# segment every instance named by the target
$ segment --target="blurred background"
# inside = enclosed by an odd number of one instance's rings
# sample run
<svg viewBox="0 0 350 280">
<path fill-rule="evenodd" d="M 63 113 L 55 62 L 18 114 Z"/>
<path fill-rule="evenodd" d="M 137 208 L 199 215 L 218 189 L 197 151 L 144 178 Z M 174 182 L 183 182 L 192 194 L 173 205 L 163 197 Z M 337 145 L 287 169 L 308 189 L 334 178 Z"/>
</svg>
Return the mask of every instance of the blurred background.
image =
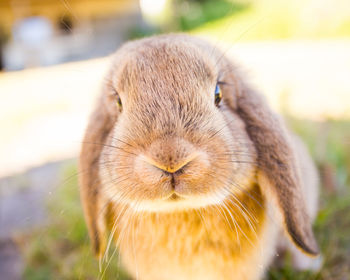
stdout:
<svg viewBox="0 0 350 280">
<path fill-rule="evenodd" d="M 288 254 L 283 261 L 283 266 L 271 269 L 265 279 L 321 279 L 344 280 L 350 278 L 350 0 L 344 0 L 85 0 L 1 0 L 0 7 L 0 279 L 127 279 L 123 270 L 118 267 L 118 254 L 111 252 L 111 261 L 100 269 L 90 250 L 78 194 L 76 158 L 79 152 L 83 132 L 109 63 L 108 56 L 127 40 L 159 33 L 185 32 L 208 39 L 239 64 L 251 83 L 267 97 L 271 106 L 285 117 L 289 125 L 307 144 L 318 166 L 321 178 L 320 211 L 315 224 L 315 231 L 323 253 L 324 265 L 319 273 L 293 271 Z"/>
</svg>

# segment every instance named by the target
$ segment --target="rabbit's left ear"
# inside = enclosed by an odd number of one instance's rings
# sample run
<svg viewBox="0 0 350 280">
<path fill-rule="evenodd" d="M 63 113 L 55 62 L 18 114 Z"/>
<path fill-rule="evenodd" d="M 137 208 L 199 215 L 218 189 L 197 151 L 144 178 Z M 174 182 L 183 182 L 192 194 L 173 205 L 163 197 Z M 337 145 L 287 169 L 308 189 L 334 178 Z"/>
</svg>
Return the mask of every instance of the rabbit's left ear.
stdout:
<svg viewBox="0 0 350 280">
<path fill-rule="evenodd" d="M 99 175 L 99 159 L 105 140 L 109 133 L 113 125 L 114 121 L 107 109 L 102 95 L 95 110 L 90 119 L 89 124 L 86 130 L 80 155 L 79 170 L 80 193 L 86 222 L 88 229 L 94 253 L 97 257 L 101 257 L 104 253 L 105 247 L 106 223 L 108 208 L 105 200 L 101 194 L 101 183 Z"/>
<path fill-rule="evenodd" d="M 304 200 L 302 195 L 301 182 L 296 163 L 294 152 L 288 138 L 285 127 L 269 108 L 262 97 L 251 90 L 243 86 L 235 96 L 236 110 L 240 117 L 245 123 L 247 132 L 254 144 L 258 154 L 258 167 L 264 178 L 268 180 L 268 184 L 261 184 L 262 191 L 266 197 L 273 196 L 277 202 L 278 207 L 282 213 L 285 228 L 293 241 L 303 252 L 312 255 L 317 255 L 319 252 L 318 246 L 313 234 L 310 220 L 307 214 Z"/>
</svg>

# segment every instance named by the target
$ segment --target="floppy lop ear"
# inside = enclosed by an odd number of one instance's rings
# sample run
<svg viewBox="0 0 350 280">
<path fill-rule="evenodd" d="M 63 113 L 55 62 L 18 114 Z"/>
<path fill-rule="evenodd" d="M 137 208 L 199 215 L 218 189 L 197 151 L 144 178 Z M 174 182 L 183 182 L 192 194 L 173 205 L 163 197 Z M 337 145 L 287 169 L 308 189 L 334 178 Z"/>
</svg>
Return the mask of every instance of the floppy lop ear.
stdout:
<svg viewBox="0 0 350 280">
<path fill-rule="evenodd" d="M 289 141 L 285 127 L 269 108 L 265 101 L 261 96 L 242 84 L 240 88 L 240 93 L 235 94 L 236 99 L 236 108 L 237 112 L 246 125 L 246 129 L 257 150 L 259 171 L 262 176 L 258 176 L 269 182 L 266 185 L 261 182 L 261 188 L 266 197 L 273 196 L 277 202 L 277 206 L 281 210 L 285 228 L 296 246 L 305 253 L 316 256 L 319 252 L 318 246 L 312 231 L 310 218 L 307 216 L 306 207 L 302 193 L 301 186 L 302 186 L 293 149 Z"/>
<path fill-rule="evenodd" d="M 80 195 L 83 206 L 85 218 L 88 228 L 90 237 L 95 255 L 99 257 L 104 253 L 105 247 L 105 237 L 107 213 L 108 208 L 100 192 L 101 190 L 101 183 L 99 177 L 99 159 L 103 146 L 105 140 L 113 126 L 114 120 L 108 109 L 104 100 L 105 96 L 102 94 L 95 110 L 91 116 L 88 125 L 86 129 L 79 160 L 79 173 Z"/>
</svg>

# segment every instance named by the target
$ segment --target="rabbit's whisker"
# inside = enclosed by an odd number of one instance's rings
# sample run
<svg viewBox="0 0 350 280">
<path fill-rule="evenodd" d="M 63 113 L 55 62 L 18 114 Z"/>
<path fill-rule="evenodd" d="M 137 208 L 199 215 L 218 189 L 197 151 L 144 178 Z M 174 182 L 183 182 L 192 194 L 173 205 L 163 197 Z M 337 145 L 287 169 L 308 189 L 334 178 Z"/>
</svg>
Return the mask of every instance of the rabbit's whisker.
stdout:
<svg viewBox="0 0 350 280">
<path fill-rule="evenodd" d="M 114 149 L 123 151 L 123 152 L 133 155 L 137 156 L 135 155 L 137 154 L 127 151 L 124 149 L 120 147 L 107 144 L 103 143 L 93 142 L 84 142 L 86 141 L 80 143 L 85 144 L 92 145 L 96 145 L 100 146 Z"/>
<path fill-rule="evenodd" d="M 114 256 L 117 251 L 118 247 L 116 246 L 108 262 L 107 263 L 105 268 L 102 274 L 100 279 L 103 279 L 104 276 Z M 112 235 L 114 238 L 115 231 L 117 227 L 116 227 Z M 124 231 L 124 229 L 123 229 L 119 232 L 123 233 Z"/>
<path fill-rule="evenodd" d="M 136 148 L 135 146 L 130 143 L 127 142 L 115 137 L 111 134 L 107 137 L 113 138 L 112 139 L 120 142 L 132 148 Z"/>
<path fill-rule="evenodd" d="M 243 217 L 246 221 L 252 232 L 253 232 L 257 239 L 259 239 L 257 234 L 256 231 L 255 227 L 253 226 L 252 222 L 249 217 L 244 211 L 238 204 L 232 201 L 231 202 L 231 203 L 235 209 L 236 209 L 241 213 Z M 232 208 L 229 203 L 227 203 L 224 201 L 223 203 L 231 210 L 234 212 L 236 212 Z"/>
</svg>

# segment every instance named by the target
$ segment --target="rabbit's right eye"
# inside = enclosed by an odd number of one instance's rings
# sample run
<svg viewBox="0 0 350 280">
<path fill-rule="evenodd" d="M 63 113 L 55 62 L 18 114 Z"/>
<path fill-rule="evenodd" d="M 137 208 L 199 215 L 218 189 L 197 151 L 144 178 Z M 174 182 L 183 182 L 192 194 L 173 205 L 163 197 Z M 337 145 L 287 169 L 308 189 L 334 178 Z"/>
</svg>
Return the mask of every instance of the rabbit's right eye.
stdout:
<svg viewBox="0 0 350 280">
<path fill-rule="evenodd" d="M 220 103 L 222 98 L 222 93 L 220 88 L 218 84 L 217 83 L 215 90 L 215 105 L 218 106 L 219 106 Z"/>
</svg>

